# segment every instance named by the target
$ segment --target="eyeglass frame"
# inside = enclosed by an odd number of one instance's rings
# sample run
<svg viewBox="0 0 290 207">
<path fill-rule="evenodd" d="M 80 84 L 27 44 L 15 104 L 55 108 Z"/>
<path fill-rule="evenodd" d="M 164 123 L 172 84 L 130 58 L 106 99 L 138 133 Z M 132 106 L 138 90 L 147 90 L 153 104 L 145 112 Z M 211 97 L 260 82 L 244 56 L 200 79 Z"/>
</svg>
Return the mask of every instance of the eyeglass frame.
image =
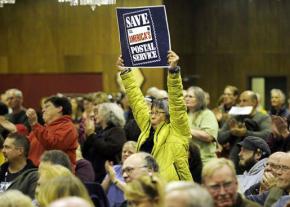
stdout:
<svg viewBox="0 0 290 207">
<path fill-rule="evenodd" d="M 265 167 L 269 167 L 275 170 L 280 169 L 280 165 L 268 162 L 269 163 L 266 163 Z"/>
<path fill-rule="evenodd" d="M 129 175 L 133 173 L 132 172 L 136 169 L 143 168 L 148 168 L 148 166 L 146 165 L 142 165 L 144 166 L 134 167 L 127 167 L 122 169 L 122 175 L 125 173 Z"/>
<path fill-rule="evenodd" d="M 234 181 L 227 181 L 223 183 L 218 183 L 210 185 L 206 185 L 207 187 L 208 188 L 214 191 L 220 191 L 222 187 L 225 191 L 228 191 L 233 185 Z"/>
<path fill-rule="evenodd" d="M 156 111 L 154 112 L 150 111 L 149 113 L 152 117 L 153 113 L 155 115 L 165 114 L 167 112 L 163 111 Z"/>
<path fill-rule="evenodd" d="M 277 169 L 275 170 L 290 170 L 290 166 L 282 165 L 277 165 Z"/>
</svg>

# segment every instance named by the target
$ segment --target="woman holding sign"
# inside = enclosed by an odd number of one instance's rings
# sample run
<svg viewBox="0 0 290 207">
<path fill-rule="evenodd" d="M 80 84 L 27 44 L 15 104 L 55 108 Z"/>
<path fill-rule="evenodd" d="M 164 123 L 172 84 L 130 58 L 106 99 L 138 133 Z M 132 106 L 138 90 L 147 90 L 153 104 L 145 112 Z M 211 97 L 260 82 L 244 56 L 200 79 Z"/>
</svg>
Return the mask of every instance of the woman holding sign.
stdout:
<svg viewBox="0 0 290 207">
<path fill-rule="evenodd" d="M 117 61 L 117 65 L 121 71 L 121 77 L 127 93 L 130 105 L 137 123 L 141 131 L 141 133 L 138 139 L 137 150 L 151 153 L 158 163 L 160 167 L 160 175 L 168 181 L 179 180 L 192 180 L 188 164 L 188 147 L 191 136 L 186 108 L 182 92 L 182 83 L 180 73 L 180 69 L 177 65 L 179 58 L 173 51 L 169 51 L 167 56 L 169 65 L 167 83 L 169 96 L 168 100 L 164 99 L 152 101 L 151 110 L 148 106 L 140 89 L 135 82 L 135 80 L 130 68 L 124 68 L 123 60 L 121 56 Z"/>
</svg>

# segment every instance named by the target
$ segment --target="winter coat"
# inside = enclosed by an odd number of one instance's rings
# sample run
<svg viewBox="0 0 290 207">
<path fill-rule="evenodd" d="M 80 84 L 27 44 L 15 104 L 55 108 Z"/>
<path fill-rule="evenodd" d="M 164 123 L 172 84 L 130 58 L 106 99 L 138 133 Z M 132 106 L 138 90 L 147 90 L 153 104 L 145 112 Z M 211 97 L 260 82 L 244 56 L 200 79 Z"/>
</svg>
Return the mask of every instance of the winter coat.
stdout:
<svg viewBox="0 0 290 207">
<path fill-rule="evenodd" d="M 82 151 L 83 157 L 91 162 L 93 166 L 95 174 L 95 181 L 101 183 L 104 178 L 106 174 L 105 165 L 106 160 L 112 161 L 117 164 L 120 160 L 120 156 L 122 149 L 123 144 L 126 142 L 125 132 L 121 127 L 117 127 L 111 124 L 104 129 L 99 129 L 93 134 L 87 137 L 82 147 Z"/>
<path fill-rule="evenodd" d="M 170 74 L 169 72 L 167 82 L 169 97 L 169 107 L 170 121 L 169 123 L 165 122 L 160 123 L 156 128 L 154 134 L 154 145 L 151 153 L 159 165 L 160 169 L 160 175 L 168 181 L 179 180 L 193 180 L 189 168 L 188 161 L 189 141 L 191 136 L 186 108 L 182 92 L 182 86 L 181 77 L 179 73 Z M 140 148 L 149 136 L 151 127 L 150 115 L 148 106 L 140 89 L 137 85 L 132 72 L 128 72 L 128 73 L 121 75 L 132 110 L 136 121 L 141 131 L 137 144 L 137 149 L 140 150 Z"/>
<path fill-rule="evenodd" d="M 13 181 L 7 190 L 18 190 L 20 191 L 31 198 L 32 199 L 36 198 L 35 197 L 35 190 L 37 185 L 38 177 L 38 172 L 37 168 L 32 168 L 25 171 L 19 176 L 15 179 Z"/>
<path fill-rule="evenodd" d="M 47 150 L 61 150 L 68 155 L 74 170 L 76 165 L 76 151 L 78 144 L 78 133 L 74 125 L 70 116 L 66 115 L 44 126 L 43 126 L 38 123 L 32 126 L 32 130 L 28 137 L 30 141 L 30 145 L 29 160 L 30 158 L 37 167 L 39 164 L 41 155 Z"/>
<path fill-rule="evenodd" d="M 33 199 L 38 178 L 38 173 L 37 169 L 30 160 L 27 160 L 27 163 L 25 167 L 21 170 L 20 174 L 11 181 L 11 183 L 7 189 L 8 190 L 18 190 Z M 8 170 L 9 164 L 10 163 L 6 162 L 1 166 L 0 173 L 0 181 L 4 181 L 5 179 L 5 175 Z"/>
</svg>

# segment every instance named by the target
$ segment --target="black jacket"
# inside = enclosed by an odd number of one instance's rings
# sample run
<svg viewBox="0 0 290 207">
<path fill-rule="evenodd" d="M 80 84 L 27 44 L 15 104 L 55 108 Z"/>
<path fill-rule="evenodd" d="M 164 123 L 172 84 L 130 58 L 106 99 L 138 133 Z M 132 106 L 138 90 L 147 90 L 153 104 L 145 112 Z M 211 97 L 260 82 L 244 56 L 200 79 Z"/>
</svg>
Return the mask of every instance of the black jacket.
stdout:
<svg viewBox="0 0 290 207">
<path fill-rule="evenodd" d="M 7 190 L 11 190 L 12 189 L 21 191 L 23 193 L 33 199 L 34 199 L 35 189 L 37 184 L 38 176 L 38 171 L 36 167 L 33 164 L 31 160 L 27 160 L 27 165 L 21 170 L 22 172 L 15 178 L 14 179 L 11 184 L 8 188 Z M 5 177 L 5 173 L 7 172 L 9 164 L 7 161 L 6 163 L 5 163 L 1 165 L 0 174 L 0 181 L 4 181 Z"/>
<path fill-rule="evenodd" d="M 126 142 L 126 138 L 124 130 L 122 128 L 113 126 L 114 125 L 110 125 L 106 128 L 97 130 L 96 133 L 91 135 L 87 137 L 82 147 L 82 151 L 83 157 L 91 162 L 93 166 L 95 173 L 95 181 L 101 183 L 106 174 L 104 165 L 106 160 L 113 161 L 116 165 L 120 160 L 120 156 L 123 144 Z"/>
<path fill-rule="evenodd" d="M 38 172 L 37 168 L 32 168 L 25 171 L 13 181 L 11 185 L 9 186 L 7 190 L 11 190 L 12 189 L 21 191 L 23 193 L 28 196 L 32 199 L 34 199 L 35 195 L 35 190 L 37 185 L 38 177 Z"/>
</svg>

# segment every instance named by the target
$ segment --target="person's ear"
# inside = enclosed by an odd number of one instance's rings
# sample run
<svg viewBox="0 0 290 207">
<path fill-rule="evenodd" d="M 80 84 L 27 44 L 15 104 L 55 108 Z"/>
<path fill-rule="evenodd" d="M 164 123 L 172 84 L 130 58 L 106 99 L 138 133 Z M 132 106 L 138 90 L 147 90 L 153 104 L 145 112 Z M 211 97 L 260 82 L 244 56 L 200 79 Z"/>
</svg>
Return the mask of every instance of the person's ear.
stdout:
<svg viewBox="0 0 290 207">
<path fill-rule="evenodd" d="M 255 153 L 255 158 L 256 160 L 260 160 L 260 159 L 262 156 L 262 151 L 259 149 L 257 149 Z"/>
<path fill-rule="evenodd" d="M 57 107 L 59 113 L 63 114 L 63 108 L 64 107 L 61 106 Z"/>
<path fill-rule="evenodd" d="M 20 154 L 24 154 L 24 148 L 23 147 L 19 147 L 18 149 Z"/>
</svg>

